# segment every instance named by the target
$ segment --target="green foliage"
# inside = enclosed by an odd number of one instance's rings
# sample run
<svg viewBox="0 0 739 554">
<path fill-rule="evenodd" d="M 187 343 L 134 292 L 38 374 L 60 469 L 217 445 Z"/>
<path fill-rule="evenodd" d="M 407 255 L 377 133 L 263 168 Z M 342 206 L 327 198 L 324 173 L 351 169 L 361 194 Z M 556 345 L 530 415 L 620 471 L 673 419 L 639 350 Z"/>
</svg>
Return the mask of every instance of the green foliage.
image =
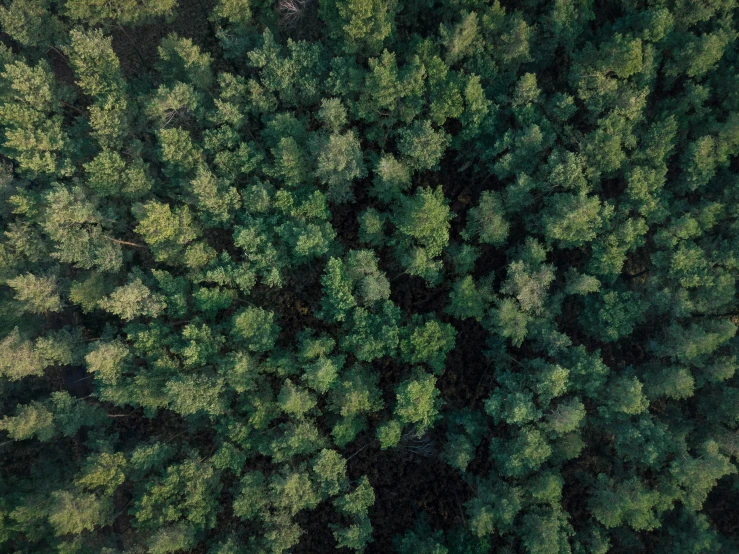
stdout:
<svg viewBox="0 0 739 554">
<path fill-rule="evenodd" d="M 48 42 L 54 43 L 57 35 L 61 30 L 61 21 L 50 12 L 50 2 L 46 0 L 13 0 L 0 8 L 0 26 L 11 38 L 24 46 L 41 47 Z"/>
<path fill-rule="evenodd" d="M 426 363 L 431 370 L 438 373 L 443 372 L 447 353 L 454 348 L 456 331 L 451 325 L 442 323 L 433 319 L 423 322 L 423 318 L 415 317 L 411 324 L 402 330 L 399 347 L 402 360 L 412 364 Z"/>
<path fill-rule="evenodd" d="M 595 518 L 603 525 L 609 528 L 621 525 L 626 525 L 636 530 L 648 530 L 657 527 L 659 523 L 656 515 L 662 503 L 660 493 L 649 489 L 637 477 L 620 483 L 612 484 L 605 475 L 601 474 L 598 477 L 598 489 L 592 498 L 589 507 Z"/>
<path fill-rule="evenodd" d="M 7 285 L 15 291 L 14 295 L 16 300 L 20 303 L 21 310 L 32 313 L 42 314 L 48 312 L 57 312 L 62 310 L 62 302 L 57 289 L 56 279 L 52 276 L 44 277 L 38 276 L 28 273 L 6 281 Z"/>
<path fill-rule="evenodd" d="M 344 263 L 340 259 L 332 258 L 327 263 L 326 270 L 322 278 L 322 282 L 324 293 L 322 300 L 322 317 L 330 321 L 341 321 L 345 319 L 350 309 L 356 305 L 356 301 L 352 293 L 352 285 L 350 277 L 347 274 Z"/>
<path fill-rule="evenodd" d="M 337 451 L 325 449 L 319 453 L 314 462 L 312 468 L 321 482 L 322 493 L 331 496 L 338 494 L 345 486 L 346 478 L 346 461 Z"/>
<path fill-rule="evenodd" d="M 197 89 L 207 90 L 212 85 L 213 77 L 210 66 L 212 61 L 211 55 L 205 53 L 201 53 L 200 49 L 191 39 L 181 38 L 174 33 L 164 38 L 158 48 L 159 58 L 159 70 L 169 81 L 191 84 Z"/>
<path fill-rule="evenodd" d="M 144 486 L 143 492 L 131 510 L 138 525 L 155 528 L 168 523 L 180 521 L 187 522 L 197 528 L 208 529 L 215 525 L 218 508 L 217 499 L 221 487 L 219 476 L 211 465 L 194 459 L 190 459 L 178 464 L 170 465 L 160 478 L 150 479 Z"/>
<path fill-rule="evenodd" d="M 120 452 L 113 454 L 106 452 L 102 452 L 89 458 L 83 470 L 83 474 L 76 479 L 75 483 L 79 486 L 89 490 L 101 489 L 106 496 L 111 496 L 117 487 L 125 482 L 125 473 L 126 459 L 124 455 Z"/>
<path fill-rule="evenodd" d="M 437 167 L 449 142 L 448 136 L 442 131 L 436 131 L 428 121 L 421 122 L 415 122 L 410 126 L 399 131 L 398 149 L 403 159 L 412 170 L 429 170 Z"/>
<path fill-rule="evenodd" d="M 342 50 L 350 55 L 359 52 L 367 54 L 377 53 L 382 48 L 383 42 L 393 32 L 393 21 L 394 3 L 380 2 L 376 0 L 335 0 L 321 4 L 319 14 L 329 29 L 329 34 L 339 45 Z"/>
<path fill-rule="evenodd" d="M 276 508 L 283 510 L 292 516 L 304 509 L 311 509 L 316 507 L 320 500 L 320 498 L 312 483 L 308 474 L 297 472 L 285 472 L 285 475 L 275 475 L 271 480 L 269 487 L 270 495 Z"/>
<path fill-rule="evenodd" d="M 44 441 L 50 440 L 56 433 L 56 430 L 53 419 L 53 413 L 41 403 L 34 402 L 29 405 L 20 406 L 16 410 L 16 415 L 11 417 L 5 416 L 0 422 L 0 429 L 7 432 L 9 437 L 15 440 L 24 440 L 35 437 L 39 440 Z"/>
<path fill-rule="evenodd" d="M 469 216 L 466 233 L 469 238 L 476 238 L 480 243 L 496 245 L 499 246 L 504 244 L 508 236 L 509 230 L 509 225 L 505 218 L 505 213 L 499 195 L 491 191 L 484 191 L 481 196 L 479 205 L 469 210 Z"/>
<path fill-rule="evenodd" d="M 637 378 L 622 376 L 614 379 L 610 384 L 608 395 L 608 399 L 609 405 L 607 411 L 613 413 L 621 413 L 631 415 L 640 413 L 645 411 L 649 404 L 648 400 L 643 392 L 643 385 Z"/>
<path fill-rule="evenodd" d="M 195 543 L 194 531 L 191 526 L 184 524 L 180 524 L 159 528 L 148 542 L 149 551 L 153 554 L 165 554 L 185 550 L 191 547 Z"/>
<path fill-rule="evenodd" d="M 16 326 L 0 343 L 0 374 L 12 382 L 31 375 L 42 375 L 46 368 L 55 365 L 68 365 L 74 361 L 74 336 L 64 331 L 38 338 L 33 341 L 24 338 Z"/>
<path fill-rule="evenodd" d="M 521 477 L 538 469 L 553 452 L 545 437 L 539 430 L 531 428 L 523 428 L 510 439 L 504 441 L 495 439 L 491 444 L 491 454 L 500 467 L 500 472 L 506 476 Z"/>
<path fill-rule="evenodd" d="M 364 551 L 369 542 L 373 542 L 372 535 L 373 528 L 368 517 L 363 517 L 347 527 L 337 529 L 333 532 L 337 548 L 345 547 L 359 552 Z"/>
<path fill-rule="evenodd" d="M 419 435 L 432 426 L 439 414 L 439 408 L 442 403 L 439 398 L 439 391 L 436 387 L 436 377 L 422 372 L 417 372 L 413 377 L 400 384 L 396 390 L 396 400 L 395 415 L 403 425 L 414 424 L 416 433 Z"/>
<path fill-rule="evenodd" d="M 166 302 L 163 295 L 152 292 L 139 277 L 129 283 L 117 288 L 109 295 L 98 303 L 100 307 L 126 321 L 139 317 L 156 317 L 166 308 Z"/>
<path fill-rule="evenodd" d="M 4 102 L 0 112 L 0 123 L 3 127 L 4 142 L 2 148 L 5 155 L 16 161 L 21 172 L 29 177 L 49 178 L 56 175 L 65 176 L 70 175 L 69 160 L 65 158 L 65 150 L 68 149 L 67 136 L 62 126 L 61 101 L 67 95 L 60 92 L 49 64 L 43 59 L 34 68 L 19 60 L 4 64 L 3 71 L 0 75 L 0 86 L 3 91 Z"/>
<path fill-rule="evenodd" d="M 486 303 L 484 294 L 476 285 L 472 276 L 468 275 L 462 279 L 455 282 L 450 293 L 450 301 L 446 311 L 452 316 L 460 319 L 473 318 L 480 322 L 485 312 Z"/>
<path fill-rule="evenodd" d="M 339 498 L 334 502 L 340 513 L 346 516 L 359 517 L 366 515 L 369 507 L 373 505 L 375 501 L 375 493 L 366 476 L 362 476 L 352 492 L 347 493 Z"/>
<path fill-rule="evenodd" d="M 739 73 L 737 7 L 731 0 L 654 2 L 309 0 L 222 0 L 189 3 L 170 0 L 5 0 L 0 12 L 0 552 L 77 554 L 122 552 L 244 554 L 345 550 L 430 554 L 653 552 L 657 554 L 737 552 L 731 507 L 736 504 L 739 410 L 737 277 L 739 273 Z"/>
<path fill-rule="evenodd" d="M 585 301 L 589 309 L 583 321 L 583 327 L 587 333 L 604 341 L 609 342 L 615 341 L 622 337 L 627 336 L 632 332 L 635 326 L 643 321 L 643 310 L 647 304 L 633 293 L 629 292 L 620 293 L 616 291 L 610 291 L 597 296 L 591 295 Z"/>
<path fill-rule="evenodd" d="M 410 169 L 406 164 L 398 160 L 391 154 L 383 153 L 380 157 L 374 169 L 374 176 L 371 194 L 384 202 L 390 202 L 398 198 L 410 185 L 411 180 Z"/>
<path fill-rule="evenodd" d="M 279 331 L 279 326 L 273 322 L 274 314 L 257 307 L 250 307 L 242 310 L 233 318 L 233 326 L 231 332 L 238 342 L 250 350 L 256 352 L 260 352 L 269 351 L 273 346 Z"/>
<path fill-rule="evenodd" d="M 396 227 L 397 234 L 393 241 L 396 248 L 396 256 L 408 274 L 423 277 L 428 283 L 434 283 L 440 278 L 441 262 L 434 259 L 440 256 L 449 239 L 450 220 L 452 218 L 441 188 L 433 189 L 420 189 L 414 196 L 404 197 L 392 217 L 392 221 Z"/>
<path fill-rule="evenodd" d="M 172 211 L 169 205 L 160 203 L 156 201 L 151 201 L 141 206 L 134 206 L 134 213 L 139 221 L 136 230 L 151 248 L 157 260 L 169 263 L 175 263 L 182 257 L 183 247 L 197 238 L 199 233 L 190 213 L 186 206 L 177 211 Z"/>
<path fill-rule="evenodd" d="M 345 202 L 353 199 L 352 184 L 354 180 L 364 178 L 367 173 L 363 162 L 363 158 L 358 138 L 354 131 L 348 131 L 344 133 L 335 132 L 323 139 L 319 139 L 315 147 L 317 155 L 316 177 L 327 186 L 327 199 L 337 203 Z"/>
<path fill-rule="evenodd" d="M 176 4 L 174 0 L 146 0 L 142 2 L 134 0 L 116 0 L 115 2 L 105 3 L 89 0 L 67 0 L 65 7 L 70 18 L 74 20 L 81 20 L 93 24 L 108 22 L 124 25 L 136 25 L 145 23 L 155 18 L 171 14 Z"/>
<path fill-rule="evenodd" d="M 253 471 L 243 475 L 233 507 L 236 516 L 243 519 L 249 519 L 259 515 L 261 511 L 267 503 L 266 482 L 264 475 L 258 471 Z"/>
<path fill-rule="evenodd" d="M 597 232 L 600 222 L 600 209 L 601 204 L 597 197 L 580 195 L 564 194 L 558 194 L 547 199 L 547 205 L 542 214 L 542 223 L 547 239 L 557 241 L 562 248 L 578 247 L 593 240 L 597 236 Z"/>
<path fill-rule="evenodd" d="M 427 525 L 423 526 L 419 524 L 416 530 L 408 530 L 403 537 L 396 541 L 395 548 L 398 554 L 448 554 L 449 550 L 444 545 L 443 535 L 441 531 L 432 532 Z"/>
<path fill-rule="evenodd" d="M 400 442 L 402 434 L 402 426 L 398 421 L 392 420 L 380 426 L 377 431 L 377 437 L 381 448 L 384 449 L 395 446 Z"/>
<path fill-rule="evenodd" d="M 521 508 L 520 492 L 515 488 L 508 486 L 505 482 L 496 480 L 492 482 L 482 481 L 477 484 L 475 497 L 465 504 L 465 510 L 470 521 L 470 530 L 476 537 L 482 537 L 506 530 L 511 524 Z"/>
<path fill-rule="evenodd" d="M 49 520 L 57 535 L 79 534 L 85 531 L 90 531 L 110 523 L 113 513 L 113 505 L 111 500 L 107 498 L 99 498 L 92 494 L 76 494 L 66 491 L 54 491 L 51 496 Z"/>
<path fill-rule="evenodd" d="M 294 417 L 301 417 L 315 406 L 316 402 L 315 397 L 309 392 L 293 384 L 288 379 L 282 387 L 278 396 L 278 403 L 283 411 L 287 414 Z"/>
</svg>

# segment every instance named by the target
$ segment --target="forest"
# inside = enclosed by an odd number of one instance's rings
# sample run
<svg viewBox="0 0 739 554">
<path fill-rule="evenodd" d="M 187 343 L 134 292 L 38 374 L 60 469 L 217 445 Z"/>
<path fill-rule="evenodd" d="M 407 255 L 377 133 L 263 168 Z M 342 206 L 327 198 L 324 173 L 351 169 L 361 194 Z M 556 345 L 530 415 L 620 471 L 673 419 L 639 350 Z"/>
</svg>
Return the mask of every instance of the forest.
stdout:
<svg viewBox="0 0 739 554">
<path fill-rule="evenodd" d="M 732 0 L 0 0 L 0 552 L 11 554 L 318 554 L 334 552 L 380 554 L 706 554 L 739 552 L 739 47 L 739 7 Z"/>
</svg>

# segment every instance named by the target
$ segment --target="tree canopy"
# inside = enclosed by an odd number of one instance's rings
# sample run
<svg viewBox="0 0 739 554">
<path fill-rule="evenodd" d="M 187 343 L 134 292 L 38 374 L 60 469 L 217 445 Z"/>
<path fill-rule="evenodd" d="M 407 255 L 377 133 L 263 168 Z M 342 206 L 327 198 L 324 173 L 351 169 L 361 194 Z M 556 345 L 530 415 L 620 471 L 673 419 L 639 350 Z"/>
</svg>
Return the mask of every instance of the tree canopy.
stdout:
<svg viewBox="0 0 739 554">
<path fill-rule="evenodd" d="M 19 554 L 257 554 L 347 552 L 414 554 L 739 553 L 739 336 L 739 8 L 735 0 L 573 1 L 438 0 L 5 0 L 0 3 L 0 551 Z"/>
</svg>

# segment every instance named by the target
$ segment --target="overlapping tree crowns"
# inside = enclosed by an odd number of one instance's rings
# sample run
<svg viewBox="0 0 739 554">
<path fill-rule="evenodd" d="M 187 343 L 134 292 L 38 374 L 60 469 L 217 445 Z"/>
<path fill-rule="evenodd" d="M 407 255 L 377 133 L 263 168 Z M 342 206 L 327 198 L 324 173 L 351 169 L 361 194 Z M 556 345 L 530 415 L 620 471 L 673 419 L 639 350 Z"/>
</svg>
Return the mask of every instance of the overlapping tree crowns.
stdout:
<svg viewBox="0 0 739 554">
<path fill-rule="evenodd" d="M 168 2 L 10 0 L 0 7 L 0 323 L 0 550 L 27 552 L 199 551 L 223 554 L 326 550 L 450 554 L 520 551 L 533 554 L 736 551 L 738 540 L 728 520 L 736 488 L 738 378 L 736 279 L 739 130 L 736 5 L 730 1 L 645 6 L 634 2 L 589 3 L 403 2 L 373 0 Z"/>
</svg>

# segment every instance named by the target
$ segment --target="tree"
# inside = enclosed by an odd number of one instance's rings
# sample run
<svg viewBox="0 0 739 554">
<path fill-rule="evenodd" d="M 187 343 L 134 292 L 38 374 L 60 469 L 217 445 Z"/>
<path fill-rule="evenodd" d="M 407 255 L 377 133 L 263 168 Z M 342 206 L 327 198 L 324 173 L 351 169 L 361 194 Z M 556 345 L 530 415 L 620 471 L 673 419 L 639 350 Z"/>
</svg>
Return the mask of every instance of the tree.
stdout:
<svg viewBox="0 0 739 554">
<path fill-rule="evenodd" d="M 481 194 L 479 205 L 469 210 L 469 217 L 466 230 L 466 236 L 470 238 L 477 238 L 481 243 L 486 244 L 501 245 L 505 243 L 509 232 L 509 225 L 505 218 L 505 212 L 500 197 L 497 193 L 490 191 L 485 191 Z"/>
<path fill-rule="evenodd" d="M 565 248 L 577 247 L 593 240 L 596 236 L 600 222 L 600 202 L 597 197 L 591 196 L 564 194 L 558 194 L 547 199 L 547 205 L 542 215 L 542 223 L 545 235 L 550 240 L 557 241 L 560 247 Z"/>
<path fill-rule="evenodd" d="M 58 38 L 62 31 L 62 22 L 50 11 L 50 2 L 46 0 L 13 0 L 5 6 L 0 7 L 0 25 L 11 38 L 26 47 L 42 47 L 50 43 L 57 44 Z"/>
<path fill-rule="evenodd" d="M 661 510 L 661 496 L 659 492 L 648 489 L 637 477 L 620 483 L 612 483 L 605 475 L 601 474 L 598 477 L 598 489 L 591 499 L 589 505 L 591 511 L 596 519 L 603 525 L 610 528 L 625 524 L 636 530 L 646 530 L 653 529 L 658 526 L 657 512 Z"/>
<path fill-rule="evenodd" d="M 63 130 L 62 103 L 67 97 L 67 93 L 59 88 L 54 79 L 51 67 L 43 60 L 33 68 L 20 60 L 10 63 L 5 63 L 0 78 L 0 87 L 6 100 L 0 110 L 0 122 L 4 127 L 3 152 L 17 163 L 21 172 L 32 178 L 50 178 L 71 175 L 72 171 L 67 157 L 68 141 L 67 133 Z"/>
<path fill-rule="evenodd" d="M 374 490 L 366 476 L 362 476 L 353 491 L 345 494 L 334 501 L 334 504 L 340 513 L 346 516 L 360 517 L 367 514 L 367 510 L 375 503 L 375 495 Z"/>
<path fill-rule="evenodd" d="M 314 508 L 319 503 L 320 498 L 312 483 L 308 474 L 299 472 L 286 472 L 282 475 L 276 475 L 272 477 L 269 486 L 269 492 L 275 507 L 293 516 L 303 509 L 309 509 Z"/>
<path fill-rule="evenodd" d="M 583 320 L 584 328 L 588 334 L 603 341 L 610 342 L 617 340 L 621 337 L 627 336 L 633 331 L 634 327 L 644 320 L 644 310 L 647 304 L 632 292 L 623 292 L 611 291 L 597 295 L 589 295 L 585 301 L 588 308 Z"/>
<path fill-rule="evenodd" d="M 291 380 L 286 380 L 282 387 L 278 396 L 278 403 L 283 411 L 289 415 L 298 418 L 302 417 L 305 413 L 310 411 L 316 404 L 316 399 L 311 393 L 293 384 Z"/>
<path fill-rule="evenodd" d="M 384 229 L 386 219 L 383 214 L 372 208 L 368 208 L 358 216 L 360 241 L 374 247 L 379 247 L 383 246 L 386 240 Z"/>
<path fill-rule="evenodd" d="M 105 219 L 90 198 L 88 193 L 80 187 L 69 189 L 65 187 L 53 187 L 46 195 L 45 199 L 47 204 L 41 224 L 45 232 L 53 243 L 54 250 L 51 256 L 61 262 L 73 264 L 80 269 L 97 269 L 104 272 L 117 272 L 123 264 L 123 242 L 113 237 L 105 224 Z"/>
<path fill-rule="evenodd" d="M 167 398 L 170 409 L 183 416 L 188 416 L 200 413 L 204 413 L 214 416 L 225 413 L 226 406 L 221 394 L 224 384 L 222 379 L 216 379 L 201 375 L 189 375 L 173 379 L 167 382 L 164 388 L 164 392 Z"/>
<path fill-rule="evenodd" d="M 331 496 L 335 495 L 345 488 L 346 484 L 346 460 L 335 450 L 324 449 L 316 457 L 312 469 L 321 481 L 321 487 L 322 493 Z"/>
<path fill-rule="evenodd" d="M 126 321 L 139 317 L 151 317 L 155 318 L 167 307 L 163 295 L 154 293 L 137 277 L 127 284 L 117 288 L 107 297 L 101 300 L 99 304 L 101 308 L 117 316 Z"/>
<path fill-rule="evenodd" d="M 85 489 L 93 491 L 100 488 L 106 496 L 111 496 L 114 492 L 125 480 L 125 473 L 126 459 L 123 453 L 120 452 L 113 454 L 106 452 L 102 452 L 88 457 L 82 475 L 77 477 L 75 481 L 77 485 Z"/>
<path fill-rule="evenodd" d="M 396 389 L 396 398 L 397 402 L 394 412 L 396 416 L 403 425 L 414 424 L 416 435 L 421 435 L 434 424 L 438 417 L 442 401 L 438 398 L 440 393 L 436 386 L 436 377 L 418 370 L 413 376 L 400 384 Z"/>
<path fill-rule="evenodd" d="M 450 295 L 450 300 L 446 310 L 451 316 L 462 319 L 471 317 L 480 322 L 485 312 L 486 301 L 484 292 L 479 290 L 472 277 L 468 275 L 462 279 L 455 281 Z"/>
<path fill-rule="evenodd" d="M 158 69 L 168 81 L 187 83 L 200 90 L 207 90 L 212 86 L 213 76 L 211 68 L 212 59 L 209 54 L 201 52 L 199 47 L 193 43 L 191 39 L 179 37 L 173 33 L 164 38 L 158 48 L 159 59 Z"/>
<path fill-rule="evenodd" d="M 719 453 L 719 448 L 717 443 L 710 441 L 701 446 L 702 455 L 698 458 L 692 458 L 684 457 L 675 461 L 670 464 L 670 471 L 681 488 L 679 495 L 680 500 L 688 510 L 697 511 L 701 509 L 708 495 L 709 491 L 715 487 L 718 480 L 727 475 L 736 473 L 737 469 L 729 460 L 729 458 Z"/>
<path fill-rule="evenodd" d="M 233 212 L 241 206 L 241 198 L 237 190 L 229 185 L 228 181 L 215 177 L 206 166 L 202 165 L 198 167 L 195 178 L 190 183 L 190 187 L 195 198 L 197 207 L 204 215 L 203 219 L 216 225 L 222 225 L 231 219 Z"/>
<path fill-rule="evenodd" d="M 339 49 L 349 54 L 361 53 L 366 54 L 373 54 L 379 52 L 384 42 L 393 32 L 394 3 L 385 3 L 374 0 L 336 0 L 320 5 L 319 14 L 328 27 L 330 35 L 337 43 Z"/>
<path fill-rule="evenodd" d="M 523 477 L 537 470 L 551 455 L 552 449 L 545 437 L 539 430 L 529 427 L 525 427 L 516 432 L 512 438 L 507 440 L 494 439 L 491 444 L 491 453 L 493 458 L 500 467 L 500 471 L 504 476 L 515 477 Z"/>
<path fill-rule="evenodd" d="M 404 197 L 392 216 L 398 234 L 393 240 L 397 250 L 397 256 L 408 273 L 420 276 L 432 283 L 439 278 L 440 264 L 432 260 L 441 254 L 449 239 L 450 222 L 452 218 L 441 188 L 431 189 L 420 189 L 414 196 Z M 422 259 L 417 258 L 418 253 L 422 254 Z"/>
<path fill-rule="evenodd" d="M 330 258 L 326 266 L 326 270 L 321 280 L 324 292 L 321 302 L 322 308 L 321 313 L 322 317 L 330 321 L 341 321 L 345 319 L 350 309 L 356 305 L 356 300 L 352 293 L 352 284 L 342 260 L 335 258 Z"/>
<path fill-rule="evenodd" d="M 399 333 L 400 310 L 391 300 L 384 300 L 372 313 L 365 307 L 354 308 L 351 318 L 345 325 L 346 333 L 341 342 L 341 350 L 352 353 L 361 361 L 370 361 L 386 355 L 393 355 L 398 345 Z"/>
<path fill-rule="evenodd" d="M 109 498 L 99 498 L 92 494 L 77 494 L 67 491 L 56 491 L 52 493 L 49 520 L 58 535 L 77 534 L 87 531 L 91 531 L 107 524 L 111 521 L 113 513 L 113 504 Z"/>
<path fill-rule="evenodd" d="M 440 33 L 441 41 L 447 51 L 445 58 L 446 64 L 453 65 L 461 59 L 473 53 L 474 51 L 475 42 L 479 39 L 479 22 L 477 12 L 462 13 L 463 19 L 452 28 L 440 23 Z"/>
<path fill-rule="evenodd" d="M 131 511 L 138 525 L 157 528 L 172 522 L 184 521 L 199 529 L 208 529 L 214 527 L 218 510 L 217 500 L 221 487 L 219 476 L 210 464 L 190 459 L 168 466 L 162 477 L 148 480 L 143 486 L 143 492 L 135 502 Z"/>
<path fill-rule="evenodd" d="M 235 339 L 249 349 L 255 352 L 261 352 L 271 350 L 276 339 L 276 336 L 279 331 L 279 326 L 273 322 L 274 314 L 257 307 L 251 307 L 241 310 L 233 319 L 233 324 L 231 332 Z"/>
<path fill-rule="evenodd" d="M 382 409 L 384 405 L 383 399 L 378 384 L 378 377 L 362 365 L 356 365 L 342 374 L 328 396 L 328 409 L 340 417 L 332 429 L 333 442 L 341 448 L 350 442 L 365 428 L 367 416 Z"/>
<path fill-rule="evenodd" d="M 412 170 L 430 170 L 437 167 L 449 143 L 449 138 L 444 131 L 435 131 L 429 121 L 416 122 L 399 131 L 398 149 L 403 159 Z"/>
<path fill-rule="evenodd" d="M 74 436 L 79 431 L 81 427 L 93 427 L 100 424 L 103 416 L 102 412 L 96 404 L 89 404 L 78 398 L 72 397 L 67 391 L 57 391 L 50 394 L 50 398 L 52 407 L 54 414 L 54 422 L 63 436 L 68 437 Z"/>
<path fill-rule="evenodd" d="M 391 154 L 383 153 L 378 160 L 374 169 L 374 176 L 371 194 L 384 202 L 390 202 L 401 197 L 401 194 L 407 190 L 411 183 L 411 178 L 410 169 L 408 165 L 398 160 Z"/>
<path fill-rule="evenodd" d="M 475 497 L 465 504 L 465 509 L 470 522 L 470 531 L 479 538 L 505 531 L 509 528 L 514 519 L 521 509 L 521 493 L 517 488 L 507 485 L 504 481 L 495 479 L 488 481 L 479 481 L 477 484 Z"/>
<path fill-rule="evenodd" d="M 119 61 L 112 47 L 112 38 L 104 35 L 101 29 L 88 32 L 78 29 L 72 29 L 70 36 L 71 42 L 67 50 L 72 67 L 77 77 L 76 83 L 86 95 L 101 98 L 112 94 L 121 93 L 125 90 L 125 85 L 121 71 Z"/>
<path fill-rule="evenodd" d="M 11 332 L 0 341 L 0 375 L 11 381 L 16 381 L 25 377 L 34 375 L 41 376 L 46 368 L 55 365 L 70 365 L 75 359 L 75 336 L 67 331 L 36 338 L 33 342 L 22 335 L 17 326 Z"/>
<path fill-rule="evenodd" d="M 334 537 L 336 541 L 337 548 L 346 547 L 359 552 L 364 551 L 367 545 L 373 541 L 372 536 L 373 528 L 368 517 L 361 517 L 356 520 L 356 522 L 345 528 L 337 528 L 334 532 Z"/>
<path fill-rule="evenodd" d="M 566 515 L 558 509 L 544 509 L 537 513 L 530 513 L 524 516 L 521 534 L 524 547 L 532 554 L 555 554 L 569 549 L 569 537 L 575 533 L 567 521 Z"/>
<path fill-rule="evenodd" d="M 48 312 L 57 312 L 62 310 L 62 301 L 58 292 L 56 280 L 54 276 L 42 277 L 29 273 L 8 280 L 7 285 L 11 287 L 15 292 L 15 298 L 20 304 L 22 310 L 27 312 L 41 314 Z"/>
<path fill-rule="evenodd" d="M 88 177 L 87 185 L 100 196 L 116 196 L 123 195 L 136 197 L 147 193 L 151 187 L 151 181 L 147 174 L 147 166 L 140 162 L 126 163 L 119 153 L 109 150 L 104 150 L 90 162 L 84 166 Z"/>
<path fill-rule="evenodd" d="M 93 0 L 70 0 L 64 5 L 71 18 L 83 21 L 93 25 L 105 22 L 113 22 L 120 25 L 138 25 L 146 23 L 157 17 L 170 16 L 176 4 L 174 0 L 166 0 L 162 2 L 151 0 L 141 2 L 134 0 L 118 0 L 108 3 L 104 3 Z"/>
<path fill-rule="evenodd" d="M 327 185 L 327 195 L 328 199 L 338 203 L 346 202 L 353 199 L 352 182 L 367 175 L 358 138 L 352 129 L 343 133 L 335 132 L 325 138 L 317 140 L 314 148 L 317 159 L 316 175 L 322 183 Z"/>
<path fill-rule="evenodd" d="M 53 419 L 53 413 L 41 403 L 33 402 L 32 404 L 17 407 L 15 416 L 5 416 L 0 422 L 0 429 L 7 432 L 10 437 L 14 440 L 26 440 L 34 437 L 42 441 L 49 441 L 57 432 Z"/>
<path fill-rule="evenodd" d="M 388 300 L 390 293 L 390 284 L 384 273 L 379 269 L 377 255 L 371 250 L 350 250 L 347 255 L 347 264 L 348 274 L 355 284 L 356 296 L 360 305 L 374 306 L 383 301 Z"/>
<path fill-rule="evenodd" d="M 268 497 L 266 489 L 266 480 L 264 474 L 258 471 L 251 471 L 244 474 L 240 481 L 239 491 L 233 506 L 235 514 L 242 519 L 248 519 L 258 516 L 268 503 Z"/>
<path fill-rule="evenodd" d="M 645 411 L 648 407 L 649 403 L 643 392 L 643 385 L 637 378 L 633 377 L 622 376 L 613 379 L 610 385 L 608 395 L 608 411 L 615 413 L 619 412 L 630 415 L 641 413 Z M 600 410 L 606 411 L 605 407 Z"/>
<path fill-rule="evenodd" d="M 157 260 L 172 263 L 181 258 L 184 246 L 196 239 L 199 234 L 199 230 L 196 226 L 187 207 L 173 211 L 169 205 L 153 201 L 140 205 L 136 205 L 132 210 L 139 222 L 135 231 L 142 236 L 146 243 L 150 245 Z"/>
<path fill-rule="evenodd" d="M 443 372 L 447 353 L 454 348 L 456 331 L 451 325 L 438 322 L 434 319 L 430 319 L 422 323 L 423 318 L 415 316 L 411 324 L 402 330 L 399 346 L 402 360 L 412 364 L 426 363 L 431 370 L 437 374 Z"/>
<path fill-rule="evenodd" d="M 195 542 L 194 530 L 191 525 L 183 524 L 177 524 L 161 528 L 155 532 L 148 542 L 149 551 L 153 554 L 165 554 L 190 548 Z"/>
<path fill-rule="evenodd" d="M 177 4 L 171 0 L 5 0 L 0 7 L 0 529 L 1 552 L 277 554 L 287 552 L 394 550 L 402 554 L 605 554 L 609 552 L 700 553 L 737 551 L 731 511 L 739 453 L 739 299 L 736 294 L 739 271 L 739 84 L 736 5 L 730 0 L 635 2 L 419 0 L 218 0 Z"/>
</svg>

